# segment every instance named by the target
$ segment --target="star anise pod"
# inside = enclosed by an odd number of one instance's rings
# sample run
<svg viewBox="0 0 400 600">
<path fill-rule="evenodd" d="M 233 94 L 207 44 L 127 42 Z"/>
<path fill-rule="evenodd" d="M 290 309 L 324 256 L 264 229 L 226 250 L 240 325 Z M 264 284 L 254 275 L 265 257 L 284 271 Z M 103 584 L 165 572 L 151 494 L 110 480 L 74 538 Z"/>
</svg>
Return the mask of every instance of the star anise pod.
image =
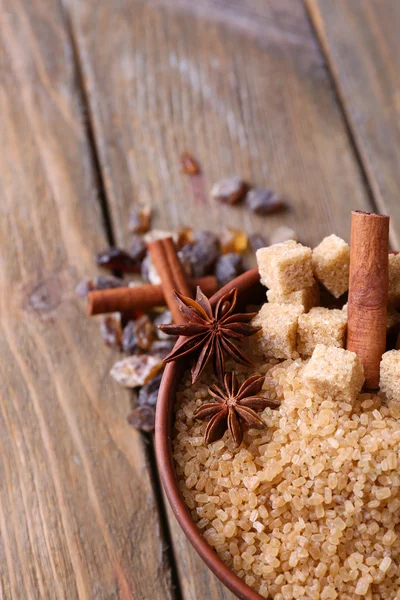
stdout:
<svg viewBox="0 0 400 600">
<path fill-rule="evenodd" d="M 224 364 L 224 354 L 228 355 L 237 362 L 246 365 L 252 364 L 235 343 L 256 333 L 260 328 L 253 327 L 249 323 L 257 313 L 234 313 L 237 299 L 237 288 L 233 288 L 230 292 L 221 297 L 213 311 L 208 299 L 198 286 L 195 300 L 184 296 L 178 292 L 174 292 L 179 309 L 188 321 L 182 324 L 160 325 L 159 329 L 165 333 L 177 336 L 185 336 L 182 340 L 178 342 L 174 349 L 164 360 L 169 363 L 191 353 L 198 352 L 197 360 L 192 369 L 192 383 L 195 383 L 212 357 L 215 371 L 219 380 L 223 382 Z"/>
<path fill-rule="evenodd" d="M 195 418 L 202 420 L 209 420 L 204 436 L 205 443 L 211 443 L 221 438 L 228 429 L 235 443 L 239 446 L 243 438 L 243 431 L 242 426 L 243 422 L 252 427 L 265 427 L 264 423 L 257 413 L 268 407 L 275 408 L 279 407 L 279 402 L 268 399 L 260 395 L 265 376 L 255 375 L 247 379 L 240 387 L 235 372 L 225 374 L 223 388 L 214 384 L 208 390 L 215 401 L 201 405 L 194 414 Z"/>
</svg>

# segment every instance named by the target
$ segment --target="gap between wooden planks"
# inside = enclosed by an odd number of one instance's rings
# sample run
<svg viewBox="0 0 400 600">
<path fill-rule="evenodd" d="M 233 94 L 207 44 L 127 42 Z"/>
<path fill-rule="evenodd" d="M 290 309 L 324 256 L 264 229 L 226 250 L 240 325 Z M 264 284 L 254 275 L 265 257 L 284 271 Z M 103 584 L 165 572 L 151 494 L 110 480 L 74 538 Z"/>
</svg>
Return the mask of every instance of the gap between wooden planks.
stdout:
<svg viewBox="0 0 400 600">
<path fill-rule="evenodd" d="M 154 208 L 156 227 L 173 230 L 185 225 L 220 230 L 225 224 L 267 234 L 282 222 L 294 227 L 306 243 L 314 244 L 333 231 L 348 239 L 351 208 L 372 210 L 362 176 L 324 60 L 309 23 L 303 2 L 285 0 L 281 2 L 251 0 L 244 6 L 234 2 L 175 0 L 121 0 L 117 3 L 71 0 L 66 3 L 81 69 L 112 223 L 118 245 L 129 246 L 126 225 L 129 208 L 133 202 L 147 202 Z M 239 173 L 255 184 L 270 186 L 286 195 L 293 209 L 286 214 L 264 219 L 250 215 L 244 208 L 222 207 L 209 199 L 199 208 L 191 194 L 188 182 L 180 173 L 178 157 L 182 150 L 193 152 L 203 165 L 207 186 L 220 177 Z M 231 594 L 218 583 L 193 552 L 172 517 L 170 523 L 184 600 L 232 598 Z"/>
<path fill-rule="evenodd" d="M 3 599 L 123 599 L 176 598 L 150 471 L 142 436 L 130 428 L 125 419 L 129 394 L 112 381 L 107 373 L 116 357 L 99 342 L 97 325 L 87 318 L 84 304 L 74 295 L 74 287 L 82 277 L 93 273 L 93 254 L 106 244 L 90 151 L 83 121 L 80 89 L 76 86 L 76 71 L 61 9 L 51 0 L 16 1 L 11 4 L 1 1 L 0 44 L 2 71 L 0 86 L 1 127 L 0 190 L 0 229 L 1 249 L 0 272 L 0 492 L 0 592 Z"/>
</svg>

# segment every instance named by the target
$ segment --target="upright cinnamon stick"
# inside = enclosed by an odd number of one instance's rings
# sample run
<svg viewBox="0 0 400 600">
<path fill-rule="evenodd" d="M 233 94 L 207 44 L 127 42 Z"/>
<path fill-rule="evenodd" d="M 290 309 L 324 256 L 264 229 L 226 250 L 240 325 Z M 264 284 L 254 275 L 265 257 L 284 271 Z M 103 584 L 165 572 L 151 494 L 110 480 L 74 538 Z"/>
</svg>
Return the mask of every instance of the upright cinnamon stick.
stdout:
<svg viewBox="0 0 400 600">
<path fill-rule="evenodd" d="M 191 297 L 191 291 L 183 268 L 176 253 L 175 245 L 171 237 L 151 242 L 148 246 L 153 262 L 159 275 L 166 302 L 172 314 L 174 323 L 180 323 L 185 320 L 177 305 L 173 292 L 176 290 L 187 296 Z"/>
<path fill-rule="evenodd" d="M 389 220 L 388 216 L 358 211 L 352 211 L 350 271 L 348 310 L 347 349 L 355 352 L 363 363 L 365 376 L 365 388 L 370 389 L 375 389 L 379 387 L 379 370 L 381 357 L 385 350 L 386 336 L 388 285 L 388 252 Z"/>
<path fill-rule="evenodd" d="M 163 289 L 161 285 L 144 284 L 139 286 L 114 288 L 103 290 L 95 290 L 88 293 L 88 315 L 103 314 L 117 312 L 126 312 L 148 310 L 158 306 L 166 305 L 166 302 Z M 212 296 L 217 290 L 217 281 L 215 276 L 209 276 L 190 280 L 191 296 L 198 285 L 199 286 L 207 297 Z"/>
</svg>

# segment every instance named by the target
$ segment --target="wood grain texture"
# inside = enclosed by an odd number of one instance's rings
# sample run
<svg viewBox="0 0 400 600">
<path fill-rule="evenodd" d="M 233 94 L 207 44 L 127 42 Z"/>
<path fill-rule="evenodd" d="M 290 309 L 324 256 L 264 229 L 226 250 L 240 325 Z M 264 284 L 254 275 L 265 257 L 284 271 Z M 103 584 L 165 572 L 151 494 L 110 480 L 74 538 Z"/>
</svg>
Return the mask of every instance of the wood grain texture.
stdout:
<svg viewBox="0 0 400 600">
<path fill-rule="evenodd" d="M 113 382 L 107 373 L 116 357 L 100 342 L 96 323 L 87 318 L 84 304 L 72 291 L 80 278 L 92 274 L 93 253 L 106 244 L 72 57 L 62 13 L 51 0 L 16 1 L 12 3 L 1 2 L 0 35 L 0 108 L 2 119 L 0 130 L 0 246 L 0 487 L 0 595 L 4 600 L 105 599 L 141 600 L 175 598 L 142 436 L 128 426 L 125 419 L 130 395 Z"/>
<path fill-rule="evenodd" d="M 126 241 L 126 218 L 133 201 L 149 202 L 156 211 L 155 224 L 161 228 L 173 229 L 190 224 L 219 231 L 225 224 L 267 234 L 283 222 L 295 227 L 306 242 L 313 243 L 332 230 L 347 238 L 350 230 L 350 208 L 365 208 L 368 203 L 339 109 L 319 49 L 314 40 L 302 2 L 213 2 L 120 0 L 116 3 L 66 0 L 82 68 L 98 150 L 113 222 L 119 244 Z M 208 193 L 203 203 L 194 201 L 187 176 L 180 173 L 179 155 L 184 149 L 192 152 L 203 165 L 207 193 L 214 180 L 235 173 L 241 174 L 255 185 L 266 185 L 280 191 L 288 200 L 292 208 L 286 215 L 276 215 L 265 218 L 252 216 L 245 207 L 225 207 L 210 199 Z"/>
<path fill-rule="evenodd" d="M 313 36 L 303 4 L 295 1 L 183 0 L 120 0 L 113 2 L 65 0 L 83 75 L 85 90 L 111 216 L 118 245 L 128 245 L 126 222 L 133 202 L 147 202 L 155 209 L 155 227 L 173 230 L 183 225 L 219 231 L 226 225 L 268 235 L 277 225 L 286 224 L 294 227 L 304 241 L 312 244 L 333 231 L 348 239 L 350 230 L 350 209 L 371 209 L 369 201 L 320 49 Z M 280 190 L 292 207 L 286 214 L 265 218 L 253 216 L 243 207 L 224 207 L 209 198 L 208 191 L 213 181 L 236 172 L 255 184 Z M 174 547 L 184 599 L 206 598 L 211 600 L 232 597 L 200 563 L 172 518 L 170 524 L 175 542 Z M 179 156 L 186 149 L 199 159 L 204 171 L 206 198 L 193 194 L 188 177 L 180 173 Z"/>
<path fill-rule="evenodd" d="M 343 106 L 379 210 L 392 216 L 391 237 L 396 249 L 400 242 L 400 205 L 398 198 L 400 183 L 399 157 L 400 151 L 400 70 L 398 58 L 400 54 L 400 3 L 396 0 L 307 0 L 310 15 L 326 55 L 342 100 Z"/>
</svg>

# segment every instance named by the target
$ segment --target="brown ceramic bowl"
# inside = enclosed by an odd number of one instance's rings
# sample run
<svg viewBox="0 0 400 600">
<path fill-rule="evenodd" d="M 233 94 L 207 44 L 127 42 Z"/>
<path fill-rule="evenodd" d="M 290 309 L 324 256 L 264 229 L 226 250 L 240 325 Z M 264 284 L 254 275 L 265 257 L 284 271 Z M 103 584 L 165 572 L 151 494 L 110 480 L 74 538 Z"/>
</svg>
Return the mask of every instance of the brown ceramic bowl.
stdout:
<svg viewBox="0 0 400 600">
<path fill-rule="evenodd" d="M 173 511 L 181 527 L 189 540 L 202 559 L 223 583 L 239 598 L 243 600 L 262 600 L 261 596 L 249 587 L 243 580 L 238 577 L 222 562 L 213 549 L 204 539 L 191 517 L 190 513 L 181 496 L 179 491 L 172 453 L 172 431 L 174 415 L 173 408 L 182 374 L 186 365 L 184 360 L 168 364 L 165 369 L 158 397 L 156 419 L 155 432 L 157 463 L 165 491 Z M 218 291 L 211 299 L 212 307 L 216 304 L 220 297 L 235 287 L 238 289 L 238 305 L 257 304 L 265 301 L 265 291 L 260 284 L 258 270 L 254 268 L 240 276 Z"/>
</svg>

